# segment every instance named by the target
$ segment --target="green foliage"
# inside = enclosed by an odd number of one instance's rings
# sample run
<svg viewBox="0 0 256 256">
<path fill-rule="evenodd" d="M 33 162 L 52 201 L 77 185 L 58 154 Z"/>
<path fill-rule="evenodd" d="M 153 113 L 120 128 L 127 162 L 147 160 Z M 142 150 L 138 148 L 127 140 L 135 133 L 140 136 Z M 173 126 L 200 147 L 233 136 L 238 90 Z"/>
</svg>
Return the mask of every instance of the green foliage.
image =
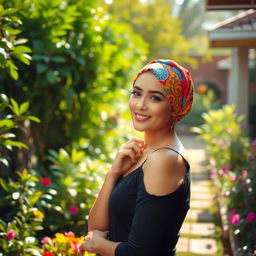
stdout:
<svg viewBox="0 0 256 256">
<path fill-rule="evenodd" d="M 183 63 L 187 63 L 195 67 L 197 63 L 195 59 L 189 57 L 188 52 L 192 49 L 189 42 L 182 34 L 182 21 L 172 16 L 172 7 L 169 1 L 161 0 L 148 1 L 143 3 L 138 0 L 132 0 L 134 1 L 126 0 L 121 1 L 115 0 L 109 7 L 110 13 L 117 17 L 119 21 L 128 23 L 132 25 L 134 31 L 138 34 L 142 36 L 145 41 L 149 44 L 149 52 L 148 59 L 167 58 Z"/>
<path fill-rule="evenodd" d="M 0 183 L 5 192 L 1 194 L 0 208 L 2 212 L 0 222 L 0 255 L 7 255 L 12 256 L 23 255 L 40 256 L 40 249 L 37 245 L 38 241 L 35 235 L 37 231 L 42 229 L 42 221 L 43 215 L 37 207 L 42 193 L 37 187 L 38 179 L 33 172 L 29 173 L 25 170 L 20 173 L 17 173 L 19 177 L 18 182 L 11 179 L 7 182 L 0 178 Z M 14 232 L 12 236 L 10 236 L 10 232 Z"/>
<path fill-rule="evenodd" d="M 199 134 L 198 138 L 202 139 L 206 144 L 206 150 L 208 155 L 210 159 L 214 159 L 214 166 L 218 169 L 224 166 L 231 165 L 235 165 L 242 164 L 247 158 L 249 150 L 249 144 L 248 139 L 245 138 L 244 131 L 241 127 L 240 123 L 244 116 L 238 116 L 234 113 L 235 105 L 224 105 L 221 109 L 215 110 L 211 110 L 207 113 L 203 113 L 202 117 L 203 117 L 205 123 L 199 127 L 195 127 L 191 129 L 194 132 Z"/>
<path fill-rule="evenodd" d="M 229 225 L 235 237 L 237 248 L 237 255 L 241 256 L 254 251 L 256 248 L 256 207 L 256 163 L 255 158 L 256 154 L 256 141 L 251 146 L 247 137 L 245 137 L 244 131 L 241 127 L 241 121 L 244 116 L 239 116 L 234 113 L 235 106 L 230 106 L 226 105 L 221 109 L 215 110 L 211 110 L 207 113 L 203 114 L 204 123 L 199 127 L 195 127 L 191 130 L 199 134 L 198 138 L 203 139 L 206 145 L 207 154 L 211 164 L 211 178 L 213 178 L 218 197 L 220 204 L 224 204 L 227 209 L 227 217 L 229 221 Z"/>
<path fill-rule="evenodd" d="M 18 69 L 14 62 L 14 59 L 17 59 L 23 63 L 29 66 L 31 58 L 28 54 L 32 50 L 23 44 L 29 41 L 25 38 L 20 38 L 16 37 L 21 33 L 21 29 L 17 29 L 17 26 L 22 24 L 21 20 L 16 16 L 16 10 L 12 8 L 4 8 L 2 4 L 0 4 L 0 63 L 0 69 L 7 69 L 12 78 L 16 80 L 18 79 Z"/>
<path fill-rule="evenodd" d="M 0 113 L 2 114 L 2 118 L 0 121 L 0 150 L 1 154 L 0 161 L 8 167 L 8 161 L 9 159 L 7 155 L 7 150 L 12 150 L 13 147 L 24 148 L 28 149 L 27 145 L 20 141 L 14 140 L 17 137 L 13 130 L 16 129 L 21 128 L 23 121 L 27 120 L 31 120 L 37 122 L 41 121 L 36 117 L 31 115 L 27 115 L 26 112 L 28 112 L 29 102 L 24 102 L 19 106 L 17 102 L 12 98 L 8 99 L 8 97 L 4 94 L 0 94 Z M 10 113 L 6 112 L 8 108 L 12 112 Z"/>
<path fill-rule="evenodd" d="M 42 120 L 40 128 L 33 125 L 27 127 L 33 137 L 26 139 L 34 141 L 33 145 L 40 162 L 46 160 L 45 156 L 49 148 L 56 149 L 79 142 L 82 137 L 89 140 L 90 149 L 86 150 L 95 156 L 95 147 L 100 148 L 100 153 L 106 153 L 102 139 L 109 127 L 116 125 L 112 120 L 111 116 L 119 111 L 109 108 L 121 97 L 120 90 L 126 87 L 147 54 L 146 45 L 140 37 L 134 34 L 129 26 L 118 23 L 106 13 L 104 9 L 97 6 L 97 2 L 88 0 L 74 1 L 67 1 L 59 0 L 55 1 L 35 0 L 22 1 L 18 0 L 2 0 L 5 9 L 12 8 L 16 10 L 16 14 L 22 22 L 19 26 L 22 37 L 29 39 L 28 44 L 32 51 L 32 60 L 29 68 L 19 62 L 20 76 L 17 82 L 11 81 L 7 75 L 3 74 L 0 79 L 1 89 L 5 91 L 8 96 L 15 97 L 17 101 L 24 100 L 29 101 L 34 114 Z M 104 114 L 104 120 L 102 120 L 102 111 Z M 97 136 L 94 135 L 97 129 Z"/>
<path fill-rule="evenodd" d="M 103 169 L 104 165 L 102 161 L 93 161 L 86 156 L 85 152 L 74 149 L 69 154 L 65 149 L 60 149 L 59 152 L 50 150 L 48 158 L 52 163 L 50 167 L 50 174 L 46 175 L 52 181 L 50 185 L 45 187 L 45 192 L 48 196 L 41 202 L 45 209 L 46 217 L 44 220 L 44 235 L 54 234 L 55 232 L 72 230 L 74 232 L 80 234 L 86 234 L 87 216 L 97 195 L 99 186 L 102 181 L 102 176 L 104 173 Z"/>
<path fill-rule="evenodd" d="M 212 90 L 208 90 L 206 94 L 202 94 L 196 93 L 194 95 L 194 101 L 193 106 L 188 116 L 187 116 L 177 124 L 183 126 L 181 125 L 187 126 L 189 127 L 203 125 L 204 121 L 202 114 L 212 109 L 217 109 L 221 106 L 220 105 L 216 100 L 215 94 Z"/>
</svg>

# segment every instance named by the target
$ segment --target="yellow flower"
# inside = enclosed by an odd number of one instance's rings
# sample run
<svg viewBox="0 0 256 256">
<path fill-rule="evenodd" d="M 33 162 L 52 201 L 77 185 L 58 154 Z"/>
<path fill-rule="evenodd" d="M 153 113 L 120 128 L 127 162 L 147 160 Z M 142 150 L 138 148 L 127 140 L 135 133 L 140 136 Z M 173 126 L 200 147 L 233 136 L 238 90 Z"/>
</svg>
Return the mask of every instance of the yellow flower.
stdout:
<svg viewBox="0 0 256 256">
<path fill-rule="evenodd" d="M 44 193 L 42 191 L 38 191 L 34 194 L 39 197 Z"/>
<path fill-rule="evenodd" d="M 38 210 L 34 210 L 36 211 L 33 211 L 34 216 L 37 218 L 42 218 L 40 219 L 44 218 L 44 214 L 40 211 Z"/>
</svg>

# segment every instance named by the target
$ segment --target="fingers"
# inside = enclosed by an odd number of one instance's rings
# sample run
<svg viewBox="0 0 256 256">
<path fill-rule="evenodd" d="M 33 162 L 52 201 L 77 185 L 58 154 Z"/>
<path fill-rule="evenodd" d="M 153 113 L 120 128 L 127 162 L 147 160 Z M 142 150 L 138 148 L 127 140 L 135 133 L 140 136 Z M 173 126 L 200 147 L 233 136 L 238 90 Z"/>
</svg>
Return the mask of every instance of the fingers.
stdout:
<svg viewBox="0 0 256 256">
<path fill-rule="evenodd" d="M 141 139 L 136 137 L 134 137 L 127 143 L 132 142 L 134 142 L 138 144 L 140 147 L 141 148 L 143 149 L 145 144 L 144 142 L 145 141 Z"/>
</svg>

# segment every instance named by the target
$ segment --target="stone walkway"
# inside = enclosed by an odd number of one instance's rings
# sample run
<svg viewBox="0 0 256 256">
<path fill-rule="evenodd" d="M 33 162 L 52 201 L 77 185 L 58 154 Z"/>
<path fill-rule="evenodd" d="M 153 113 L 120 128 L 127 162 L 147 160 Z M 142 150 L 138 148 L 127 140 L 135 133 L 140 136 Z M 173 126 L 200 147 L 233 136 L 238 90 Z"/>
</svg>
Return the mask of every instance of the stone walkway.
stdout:
<svg viewBox="0 0 256 256">
<path fill-rule="evenodd" d="M 177 256 L 193 256 L 200 255 L 211 256 L 209 255 L 219 256 L 223 255 L 221 252 L 220 231 L 220 227 L 218 227 L 216 216 L 216 207 L 214 207 L 215 202 L 213 199 L 214 195 L 210 187 L 212 182 L 209 179 L 209 172 L 207 169 L 207 164 L 204 147 L 203 143 L 195 139 L 194 135 L 182 135 L 180 137 L 188 152 L 189 159 L 190 159 L 192 179 L 191 190 L 191 200 L 190 209 L 188 213 L 181 229 L 181 236 L 177 245 Z"/>
</svg>

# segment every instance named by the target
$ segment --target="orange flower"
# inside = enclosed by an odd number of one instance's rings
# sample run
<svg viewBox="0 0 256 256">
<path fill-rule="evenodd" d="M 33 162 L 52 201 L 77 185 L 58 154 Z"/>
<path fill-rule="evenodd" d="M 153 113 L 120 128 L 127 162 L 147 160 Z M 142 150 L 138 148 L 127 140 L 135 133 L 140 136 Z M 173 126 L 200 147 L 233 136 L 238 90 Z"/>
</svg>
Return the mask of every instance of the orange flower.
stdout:
<svg viewBox="0 0 256 256">
<path fill-rule="evenodd" d="M 206 94 L 208 90 L 208 89 L 207 85 L 202 84 L 202 86 L 201 84 L 198 88 L 198 93 L 201 94 Z"/>
</svg>

